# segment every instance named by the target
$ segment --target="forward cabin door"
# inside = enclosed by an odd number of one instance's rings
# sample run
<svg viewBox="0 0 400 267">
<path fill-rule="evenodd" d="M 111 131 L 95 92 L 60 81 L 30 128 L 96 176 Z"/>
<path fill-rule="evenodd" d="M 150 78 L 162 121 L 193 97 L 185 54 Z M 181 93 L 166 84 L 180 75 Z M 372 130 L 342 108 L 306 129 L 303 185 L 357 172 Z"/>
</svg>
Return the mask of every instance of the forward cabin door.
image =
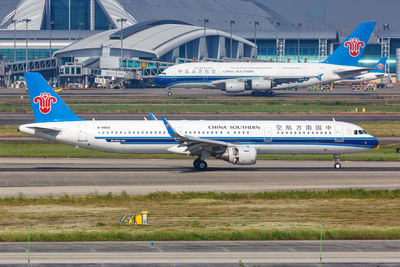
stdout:
<svg viewBox="0 0 400 267">
<path fill-rule="evenodd" d="M 272 128 L 270 127 L 265 127 L 264 130 L 264 142 L 272 142 Z"/>
<path fill-rule="evenodd" d="M 78 138 L 78 142 L 87 142 L 87 124 L 85 123 L 80 123 L 79 126 Z"/>
<path fill-rule="evenodd" d="M 335 142 L 344 142 L 343 128 L 343 124 L 341 123 L 335 123 Z"/>
</svg>

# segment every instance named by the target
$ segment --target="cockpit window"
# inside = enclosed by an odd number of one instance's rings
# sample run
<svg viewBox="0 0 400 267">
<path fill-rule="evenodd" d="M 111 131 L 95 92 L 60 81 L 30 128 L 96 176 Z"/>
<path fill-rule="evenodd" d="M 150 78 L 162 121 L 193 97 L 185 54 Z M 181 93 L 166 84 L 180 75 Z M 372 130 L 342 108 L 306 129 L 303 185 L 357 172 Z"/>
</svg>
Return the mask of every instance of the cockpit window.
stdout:
<svg viewBox="0 0 400 267">
<path fill-rule="evenodd" d="M 368 133 L 364 130 L 361 131 L 365 134 L 366 134 Z"/>
<path fill-rule="evenodd" d="M 166 72 L 164 71 L 160 74 L 165 75 L 166 75 Z"/>
<path fill-rule="evenodd" d="M 354 135 L 357 135 L 358 133 L 358 131 L 356 130 L 354 130 Z"/>
<path fill-rule="evenodd" d="M 363 131 L 362 130 L 358 130 L 358 132 L 361 136 L 363 133 Z"/>
</svg>

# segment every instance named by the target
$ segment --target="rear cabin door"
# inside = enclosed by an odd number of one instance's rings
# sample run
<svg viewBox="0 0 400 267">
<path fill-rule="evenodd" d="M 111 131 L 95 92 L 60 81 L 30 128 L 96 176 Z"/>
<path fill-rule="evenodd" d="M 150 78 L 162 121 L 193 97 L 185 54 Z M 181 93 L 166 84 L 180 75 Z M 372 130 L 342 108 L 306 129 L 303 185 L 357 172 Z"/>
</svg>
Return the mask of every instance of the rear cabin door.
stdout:
<svg viewBox="0 0 400 267">
<path fill-rule="evenodd" d="M 87 140 L 87 124 L 85 123 L 80 123 L 79 126 L 78 141 L 81 142 L 86 142 Z"/>
</svg>

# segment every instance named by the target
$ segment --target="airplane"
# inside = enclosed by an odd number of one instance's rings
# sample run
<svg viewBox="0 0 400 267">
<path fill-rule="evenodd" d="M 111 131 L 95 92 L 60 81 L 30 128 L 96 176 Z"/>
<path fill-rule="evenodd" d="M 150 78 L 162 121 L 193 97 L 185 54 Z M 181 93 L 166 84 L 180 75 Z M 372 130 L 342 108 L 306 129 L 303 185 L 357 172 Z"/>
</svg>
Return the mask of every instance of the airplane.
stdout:
<svg viewBox="0 0 400 267">
<path fill-rule="evenodd" d="M 334 168 L 341 168 L 339 154 L 363 152 L 378 147 L 378 142 L 376 138 L 366 133 L 363 129 L 356 125 L 344 122 L 333 121 L 314 121 L 230 120 L 167 120 L 164 116 L 159 120 L 151 113 L 151 120 L 85 120 L 74 114 L 38 72 L 25 73 L 29 94 L 35 120 L 35 123 L 20 125 L 18 131 L 53 141 L 82 148 L 117 153 L 178 154 L 198 157 L 193 162 L 194 169 L 203 170 L 207 169 L 206 158 L 213 157 L 226 161 L 236 165 L 255 165 L 258 154 L 332 154 L 334 158 Z"/>
<path fill-rule="evenodd" d="M 337 81 L 334 83 L 356 83 L 370 81 L 379 79 L 389 76 L 385 72 L 387 57 L 382 57 L 375 66 L 374 69 L 367 73 L 362 75 L 357 76 L 343 80 Z"/>
<path fill-rule="evenodd" d="M 162 73 L 155 78 L 155 83 L 168 87 L 168 95 L 172 95 L 171 88 L 188 88 L 219 89 L 223 90 L 227 93 L 240 93 L 246 90 L 251 90 L 253 94 L 263 94 L 268 96 L 273 95 L 273 90 L 278 90 L 294 88 L 307 87 L 323 83 L 328 83 L 349 78 L 367 73 L 372 69 L 357 66 L 376 24 L 375 22 L 365 22 L 360 24 L 352 34 L 324 61 L 320 63 L 298 63 L 276 62 L 197 62 L 178 64 L 165 69 Z"/>
</svg>

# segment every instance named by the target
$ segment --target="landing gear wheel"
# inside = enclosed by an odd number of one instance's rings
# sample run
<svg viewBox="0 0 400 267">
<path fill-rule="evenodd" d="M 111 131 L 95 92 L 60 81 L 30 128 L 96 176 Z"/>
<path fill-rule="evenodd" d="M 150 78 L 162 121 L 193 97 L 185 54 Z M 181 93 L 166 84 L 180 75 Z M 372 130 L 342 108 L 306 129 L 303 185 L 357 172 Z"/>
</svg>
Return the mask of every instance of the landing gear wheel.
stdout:
<svg viewBox="0 0 400 267">
<path fill-rule="evenodd" d="M 337 162 L 337 163 L 334 164 L 334 168 L 336 169 L 340 169 L 341 168 L 341 164 Z"/>
<path fill-rule="evenodd" d="M 200 170 L 202 171 L 207 169 L 207 163 L 205 161 L 198 159 L 196 159 L 193 164 L 194 164 L 195 169 Z"/>
<path fill-rule="evenodd" d="M 193 163 L 193 167 L 197 169 L 199 167 L 197 167 L 199 163 L 201 160 L 199 159 L 195 159 Z"/>
<path fill-rule="evenodd" d="M 207 163 L 204 161 L 200 160 L 197 166 L 199 167 L 196 169 L 203 171 L 207 169 Z"/>
<path fill-rule="evenodd" d="M 172 96 L 172 94 L 173 96 L 172 91 L 168 91 L 167 94 L 168 96 Z"/>
<path fill-rule="evenodd" d="M 335 164 L 334 162 L 334 168 L 336 169 L 340 169 L 341 167 L 340 161 L 339 154 L 335 154 L 333 155 L 334 159 Z"/>
</svg>

